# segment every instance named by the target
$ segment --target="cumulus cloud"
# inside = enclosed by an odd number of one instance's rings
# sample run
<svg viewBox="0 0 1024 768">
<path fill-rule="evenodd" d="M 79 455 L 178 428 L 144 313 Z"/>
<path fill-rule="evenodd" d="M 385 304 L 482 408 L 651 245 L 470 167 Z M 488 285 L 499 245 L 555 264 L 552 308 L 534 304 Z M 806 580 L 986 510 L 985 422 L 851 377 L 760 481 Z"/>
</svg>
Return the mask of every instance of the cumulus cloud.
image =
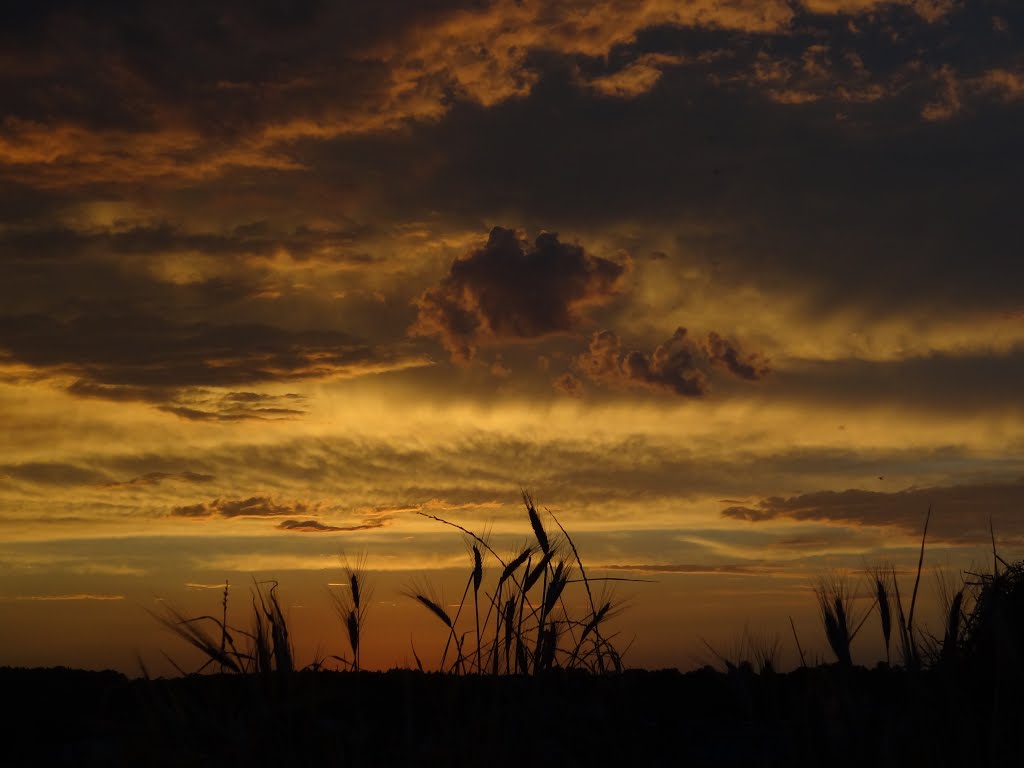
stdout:
<svg viewBox="0 0 1024 768">
<path fill-rule="evenodd" d="M 574 366 L 593 381 L 610 386 L 641 388 L 689 397 L 698 397 L 707 393 L 709 385 L 706 375 L 698 368 L 700 351 L 687 335 L 686 329 L 678 328 L 670 339 L 656 347 L 653 353 L 649 354 L 636 350 L 623 350 L 620 339 L 614 332 L 606 330 L 597 332 L 592 336 L 588 350 L 575 359 Z"/>
<path fill-rule="evenodd" d="M 1015 482 L 970 484 L 921 488 L 914 487 L 896 492 L 877 492 L 858 489 L 839 491 L 821 491 L 789 497 L 768 497 L 751 506 L 741 505 L 728 507 L 721 512 L 724 517 L 758 523 L 780 519 L 898 527 L 910 533 L 919 533 L 929 506 L 933 511 L 928 535 L 955 542 L 978 542 L 988 538 L 991 518 L 998 539 L 1020 541 L 1024 531 L 1019 512 L 1024 506 L 1024 479 Z"/>
<path fill-rule="evenodd" d="M 592 381 L 611 387 L 645 389 L 687 397 L 701 397 L 710 391 L 709 369 L 713 366 L 721 367 L 737 377 L 750 381 L 760 380 L 771 371 L 766 359 L 757 353 L 745 354 L 734 344 L 712 331 L 701 345 L 692 339 L 685 328 L 680 327 L 651 353 L 625 348 L 617 334 L 607 329 L 593 334 L 587 350 L 573 360 L 572 367 Z M 570 395 L 581 396 L 582 388 L 578 379 L 569 372 L 552 382 L 556 389 Z"/>
<path fill-rule="evenodd" d="M 513 230 L 494 226 L 485 245 L 456 260 L 440 284 L 424 292 L 417 301 L 418 316 L 409 333 L 414 336 L 437 336 L 455 361 L 471 361 L 480 345 L 531 340 L 572 331 L 579 326 L 586 307 L 608 303 L 619 291 L 627 266 L 586 252 L 581 245 L 561 243 L 555 233 L 541 233 L 531 245 Z"/>
<path fill-rule="evenodd" d="M 552 386 L 558 391 L 573 398 L 582 398 L 584 391 L 583 385 L 579 378 L 570 373 L 566 372 L 552 381 Z"/>
<path fill-rule="evenodd" d="M 756 353 L 745 355 L 741 353 L 736 345 L 728 341 L 715 332 L 710 332 L 707 337 L 704 348 L 708 358 L 711 363 L 723 366 L 729 371 L 740 378 L 753 381 L 761 379 L 771 371 L 768 361 L 762 356 Z"/>
</svg>

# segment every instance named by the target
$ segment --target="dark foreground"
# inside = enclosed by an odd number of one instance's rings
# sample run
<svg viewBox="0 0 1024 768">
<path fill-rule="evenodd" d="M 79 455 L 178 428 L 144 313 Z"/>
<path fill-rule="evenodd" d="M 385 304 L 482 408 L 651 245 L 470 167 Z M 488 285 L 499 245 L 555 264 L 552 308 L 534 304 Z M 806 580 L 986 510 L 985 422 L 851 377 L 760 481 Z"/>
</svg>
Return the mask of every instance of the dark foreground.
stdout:
<svg viewBox="0 0 1024 768">
<path fill-rule="evenodd" d="M 1021 694 L 931 671 L 910 675 L 899 670 L 823 667 L 784 674 L 718 673 L 708 668 L 690 673 L 633 671 L 606 677 L 556 673 L 538 678 L 455 677 L 406 671 L 361 674 L 309 672 L 278 676 L 209 676 L 164 680 L 129 680 L 118 674 L 59 669 L 0 669 L 0 690 L 10 713 L 3 718 L 0 766 L 265 766 L 617 766 L 1014 766 L 1024 760 L 1024 705 Z"/>
</svg>

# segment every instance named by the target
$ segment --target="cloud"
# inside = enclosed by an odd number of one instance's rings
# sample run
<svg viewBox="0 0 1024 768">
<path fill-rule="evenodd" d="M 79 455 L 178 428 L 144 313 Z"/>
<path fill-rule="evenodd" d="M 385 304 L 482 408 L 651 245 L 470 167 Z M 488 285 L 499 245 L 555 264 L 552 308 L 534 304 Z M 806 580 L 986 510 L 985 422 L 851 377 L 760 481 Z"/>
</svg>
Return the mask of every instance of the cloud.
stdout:
<svg viewBox="0 0 1024 768">
<path fill-rule="evenodd" d="M 157 141 L 148 187 L 157 208 L 104 230 L 86 222 L 70 240 L 69 192 L 53 193 L 62 221 L 47 221 L 35 246 L 17 226 L 4 232 L 24 256 L 10 276 L 13 288 L 45 284 L 68 272 L 74 297 L 94 294 L 144 263 L 97 258 L 88 276 L 59 254 L 201 254 L 219 267 L 236 257 L 269 262 L 280 249 L 299 259 L 340 249 L 336 242 L 303 242 L 294 209 L 340 195 L 339 210 L 373 209 L 375 215 L 420 218 L 422 199 L 477 222 L 513 215 L 529 229 L 546 223 L 588 238 L 594 221 L 635 222 L 644 230 L 659 213 L 672 216 L 658 223 L 686 240 L 684 211 L 701 224 L 699 242 L 655 246 L 673 254 L 697 252 L 718 262 L 725 275 L 800 291 L 829 309 L 864 298 L 898 308 L 932 295 L 955 313 L 979 296 L 979 283 L 1009 294 L 1021 269 L 997 254 L 1013 251 L 997 222 L 1012 220 L 1012 188 L 998 173 L 968 196 L 958 193 L 959 169 L 1011 166 L 1015 84 L 1022 70 L 1012 44 L 987 37 L 988 9 L 953 7 L 947 22 L 931 25 L 899 5 L 837 2 L 818 10 L 855 14 L 847 20 L 808 15 L 791 3 L 585 3 L 547 9 L 499 2 L 485 7 L 412 9 L 387 24 L 346 26 L 347 14 L 396 15 L 367 9 L 311 11 L 303 45 L 288 35 L 246 38 L 238 25 L 266 31 L 247 8 L 235 11 L 221 44 L 187 56 L 171 41 L 190 39 L 189 28 L 207 28 L 201 11 L 153 25 L 151 5 L 134 13 L 166 64 L 159 68 L 119 33 L 123 24 L 109 14 L 61 11 L 123 52 L 114 71 L 81 66 L 90 48 L 72 34 L 58 50 L 55 27 L 43 24 L 39 46 L 26 46 L 25 61 L 43 59 L 31 87 L 11 75 L 5 102 L 26 121 L 11 126 L 11 146 L 59 147 L 57 123 L 79 125 L 82 143 L 96 142 L 98 153 L 63 151 L 41 163 L 7 168 L 25 179 L 5 199 L 23 195 L 47 174 L 63 173 L 78 184 L 101 166 L 111 179 L 99 191 L 79 191 L 80 198 L 116 199 L 133 177 L 103 155 L 132 155 L 125 147 L 166 129 L 193 137 L 191 155 L 215 155 L 229 142 L 290 157 L 295 171 L 243 171 L 244 165 L 205 165 L 196 204 L 232 210 L 222 226 L 197 225 L 186 205 L 168 203 L 165 193 L 177 184 L 166 165 L 195 166 L 189 151 L 171 154 Z M 979 163 L 935 164 L 929 155 L 954 158 L 964 139 L 951 133 L 961 120 L 924 125 L 921 107 L 942 100 L 945 84 L 937 75 L 947 63 L 960 83 L 978 82 L 980 98 L 999 111 L 977 112 L 963 95 L 963 117 L 991 118 L 985 148 L 974 144 Z M 608 99 L 586 83 L 628 72 L 658 73 L 657 84 L 640 99 Z M 332 132 L 351 103 L 377 106 L 378 122 L 341 140 Z M 252 298 L 262 289 L 287 292 L 288 280 L 262 287 L 252 262 L 218 286 Z M 325 68 L 322 64 L 330 36 L 341 36 L 374 56 Z M 254 39 L 286 55 L 255 61 L 246 43 Z M 822 224 L 808 228 L 803 195 L 814 196 Z M 904 215 L 920 245 L 900 242 L 894 226 Z M 990 267 L 974 271 L 952 261 L 969 250 Z M 975 46 L 949 44 L 956 28 L 971 28 Z M 36 247 L 62 266 L 40 276 Z M 800 96 L 800 104 L 777 104 L 775 92 Z M 930 204 L 900 209 L 920 192 Z M 197 282 L 177 303 L 196 302 Z M 762 126 L 755 141 L 740 125 Z M 868 205 L 880 195 L 892 197 L 881 207 Z M 892 256 L 863 258 L 873 248 Z M 930 283 L 908 292 L 914 278 Z M 658 57 L 686 58 L 666 65 Z M 884 206 L 894 220 L 876 216 Z"/>
<path fill-rule="evenodd" d="M 761 379 L 771 371 L 767 360 L 758 354 L 743 355 L 734 344 L 724 339 L 714 332 L 708 334 L 704 349 L 711 363 L 721 365 L 738 377 L 753 381 Z"/>
<path fill-rule="evenodd" d="M 105 487 L 111 488 L 141 486 L 157 486 L 166 481 L 174 481 L 192 484 L 198 484 L 211 482 L 216 478 L 212 475 L 186 471 L 173 473 L 154 471 L 123 482 L 108 483 Z"/>
<path fill-rule="evenodd" d="M 383 518 L 389 519 L 394 516 L 421 512 L 430 513 L 439 512 L 493 510 L 502 508 L 502 504 L 497 501 L 483 501 L 455 502 L 435 497 L 422 502 L 398 503 L 364 506 L 357 509 L 357 513 L 364 516 L 367 523 Z"/>
<path fill-rule="evenodd" d="M 595 333 L 591 339 L 588 350 L 575 359 L 573 366 L 593 381 L 614 387 L 641 388 L 688 397 L 701 397 L 710 390 L 706 375 L 698 368 L 699 350 L 688 338 L 686 329 L 678 328 L 670 339 L 658 346 L 651 355 L 635 350 L 623 351 L 619 337 L 614 332 L 606 330 Z"/>
<path fill-rule="evenodd" d="M 175 516 L 193 518 L 203 518 L 210 517 L 213 513 L 211 506 L 205 503 L 197 503 L 199 504 L 177 506 L 173 508 L 171 514 Z"/>
<path fill-rule="evenodd" d="M 575 376 L 567 372 L 552 380 L 552 385 L 555 390 L 574 398 L 582 398 L 584 391 L 582 382 Z"/>
<path fill-rule="evenodd" d="M 645 564 L 643 565 L 605 565 L 598 567 L 609 570 L 619 570 L 643 573 L 680 574 L 695 574 L 705 575 L 709 574 L 728 575 L 762 575 L 773 570 L 765 566 L 728 564 L 718 565 L 694 564 Z"/>
<path fill-rule="evenodd" d="M 455 361 L 472 360 L 479 345 L 534 340 L 556 334 L 569 333 L 580 326 L 585 308 L 606 304 L 619 293 L 628 266 L 586 253 L 581 245 L 561 243 L 555 233 L 541 233 L 532 245 L 511 230 L 494 226 L 485 245 L 456 260 L 439 285 L 424 292 L 417 301 L 418 317 L 409 332 L 414 336 L 438 336 Z"/>
<path fill-rule="evenodd" d="M 257 382 L 280 381 L 357 373 L 364 367 L 375 369 L 389 364 L 365 344 L 344 333 L 324 330 L 294 331 L 260 323 L 216 324 L 203 322 L 184 324 L 153 315 L 80 314 L 65 320 L 39 314 L 0 317 L 0 349 L 6 350 L 14 359 L 38 367 L 56 368 L 71 374 L 78 373 L 86 384 L 114 386 L 169 388 L 177 386 L 227 386 Z"/>
<path fill-rule="evenodd" d="M 249 420 L 265 421 L 295 419 L 305 415 L 306 397 L 298 394 L 273 395 L 248 392 L 230 392 L 226 394 L 215 394 L 199 390 L 185 390 L 174 395 L 170 401 L 159 405 L 159 409 L 191 421 L 227 422 Z"/>
<path fill-rule="evenodd" d="M 150 257 L 151 263 L 136 273 L 140 277 L 148 274 L 158 282 L 220 289 L 221 295 L 259 292 L 261 287 L 255 277 L 264 275 L 242 275 L 250 279 L 231 286 L 223 277 L 239 278 L 233 268 L 258 267 L 268 271 L 285 264 L 299 265 L 316 263 L 319 267 L 368 266 L 375 259 L 358 248 L 359 239 L 372 229 L 366 226 L 323 226 L 272 224 L 265 221 L 248 221 L 244 211 L 238 211 L 241 222 L 228 230 L 156 220 L 127 218 L 96 222 L 84 221 L 22 220 L 8 229 L 0 230 L 0 261 L 26 266 L 29 261 L 44 260 L 54 267 L 65 266 L 71 258 L 102 263 L 109 255 Z M 221 276 L 220 286 L 215 278 L 206 276 L 207 270 Z"/>
<path fill-rule="evenodd" d="M 46 602 L 51 601 L 61 602 L 66 601 L 116 601 L 124 599 L 124 595 L 104 594 L 78 593 L 76 594 L 42 595 L 20 595 L 15 597 L 14 600 L 25 601 L 42 601 Z"/>
<path fill-rule="evenodd" d="M 1024 60 L 1020 60 L 1010 67 L 996 66 L 977 73 L 960 73 L 952 66 L 947 64 L 940 67 L 932 75 L 936 88 L 935 97 L 921 108 L 921 115 L 924 120 L 933 122 L 946 121 L 962 115 L 967 109 L 976 110 L 992 102 L 1008 104 L 1024 99 Z"/>
<path fill-rule="evenodd" d="M 101 471 L 64 462 L 24 462 L 26 463 L 0 465 L 0 479 L 8 478 L 39 485 L 64 486 L 109 484 L 109 477 Z"/>
<path fill-rule="evenodd" d="M 767 360 L 759 354 L 743 354 L 736 345 L 714 332 L 709 333 L 703 345 L 693 342 L 686 329 L 681 327 L 650 354 L 637 350 L 624 350 L 619 336 L 611 330 L 596 331 L 591 338 L 587 351 L 577 356 L 572 363 L 574 369 L 593 381 L 614 388 L 644 389 L 687 397 L 700 397 L 710 392 L 709 366 L 721 366 L 737 377 L 750 381 L 760 380 L 770 372 Z M 552 382 L 555 389 L 577 397 L 582 394 L 579 380 L 567 373 Z"/>
<path fill-rule="evenodd" d="M 996 413 L 1014 412 L 1020 403 L 1019 382 L 1024 371 L 1024 346 L 1018 345 L 1009 352 L 963 349 L 956 354 L 907 354 L 906 359 L 870 360 L 847 357 L 831 360 L 790 359 L 785 369 L 777 371 L 773 387 L 773 397 L 796 403 L 833 403 L 845 408 L 870 408 L 884 404 L 906 410 L 931 411 L 953 417 L 967 413 L 990 411 Z"/>
<path fill-rule="evenodd" d="M 229 518 L 289 517 L 297 515 L 307 514 L 320 506 L 300 501 L 282 503 L 265 496 L 254 496 L 244 499 L 233 499 L 217 498 L 208 502 L 174 507 L 171 513 L 174 516 L 196 518 L 204 518 L 214 516 Z"/>
<path fill-rule="evenodd" d="M 822 491 L 789 497 L 768 497 L 751 506 L 729 506 L 721 512 L 724 517 L 758 523 L 780 519 L 898 527 L 909 533 L 920 533 L 927 510 L 931 507 L 933 512 L 928 535 L 952 542 L 979 542 L 989 538 L 989 520 L 993 522 L 997 541 L 1009 540 L 1018 543 L 1024 539 L 1024 526 L 1018 513 L 1024 506 L 1024 479 L 1014 482 L 969 484 L 918 488 L 914 487 L 896 492 L 879 492 L 856 489 L 841 491 Z"/>
<path fill-rule="evenodd" d="M 256 518 L 288 518 L 276 523 L 277 530 L 312 533 L 348 532 L 377 529 L 388 525 L 392 522 L 391 510 L 362 510 L 363 518 L 360 522 L 350 525 L 332 525 L 316 519 L 305 519 L 299 516 L 316 516 L 325 506 L 322 502 L 286 501 L 276 500 L 266 496 L 255 496 L 243 499 L 216 498 L 208 502 L 173 507 L 171 516 L 198 519 L 208 519 L 214 517 L 229 519 Z"/>
<path fill-rule="evenodd" d="M 512 373 L 512 369 L 505 365 L 504 361 L 500 353 L 489 366 L 489 370 L 492 376 L 498 379 L 504 379 L 509 377 Z"/>
<path fill-rule="evenodd" d="M 150 403 L 160 410 L 190 421 L 231 422 L 250 420 L 265 421 L 295 419 L 305 415 L 306 396 L 291 393 L 282 395 L 260 394 L 249 392 L 218 392 L 196 387 L 171 388 L 124 385 L 105 385 L 77 379 L 65 388 L 67 392 L 78 397 L 103 399 L 118 402 L 141 402 Z"/>
<path fill-rule="evenodd" d="M 585 83 L 595 91 L 605 96 L 620 98 L 632 98 L 650 91 L 660 79 L 663 67 L 681 64 L 683 57 L 664 54 L 643 54 L 616 72 L 591 79 Z"/>
<path fill-rule="evenodd" d="M 365 520 L 362 523 L 350 526 L 336 526 L 325 524 L 315 520 L 297 520 L 291 519 L 280 522 L 276 527 L 281 530 L 305 532 L 348 532 L 374 529 L 384 527 L 390 523 L 391 517 L 379 517 Z"/>
<path fill-rule="evenodd" d="M 0 317 L 0 359 L 6 352 L 7 364 L 23 364 L 59 380 L 72 378 L 65 391 L 77 396 L 119 401 L 143 401 L 188 420 L 227 421 L 300 418 L 306 411 L 303 395 L 258 393 L 233 387 L 317 379 L 349 378 L 427 365 L 424 357 L 384 351 L 340 331 L 322 330 L 294 331 L 264 323 L 183 323 L 150 314 L 78 314 L 67 319 L 40 314 Z"/>
<path fill-rule="evenodd" d="M 913 65 L 925 27 L 955 28 L 973 4 L 919 0 L 814 0 L 802 4 L 783 0 L 697 0 L 685 3 L 651 0 L 622 3 L 592 0 L 555 4 L 499 0 L 487 3 L 414 3 L 401 0 L 383 3 L 306 4 L 294 23 L 275 27 L 250 3 L 229 3 L 221 16 L 206 8 L 168 10 L 160 1 L 131 8 L 48 9 L 30 22 L 11 20 L 0 90 L 8 115 L 0 129 L 0 160 L 9 175 L 36 186 L 58 187 L 136 183 L 188 185 L 246 171 L 278 176 L 301 175 L 315 166 L 302 149 L 377 134 L 397 135 L 442 121 L 463 105 L 492 109 L 533 96 L 548 81 L 549 69 L 599 61 L 612 62 L 611 72 L 574 79 L 580 87 L 602 99 L 621 99 L 652 92 L 676 52 L 649 49 L 677 34 L 723 38 L 728 49 L 781 48 L 793 39 L 854 38 L 834 14 L 884 27 L 891 38 L 904 41 Z M 103 40 L 109 56 L 96 58 L 94 40 Z"/>
</svg>

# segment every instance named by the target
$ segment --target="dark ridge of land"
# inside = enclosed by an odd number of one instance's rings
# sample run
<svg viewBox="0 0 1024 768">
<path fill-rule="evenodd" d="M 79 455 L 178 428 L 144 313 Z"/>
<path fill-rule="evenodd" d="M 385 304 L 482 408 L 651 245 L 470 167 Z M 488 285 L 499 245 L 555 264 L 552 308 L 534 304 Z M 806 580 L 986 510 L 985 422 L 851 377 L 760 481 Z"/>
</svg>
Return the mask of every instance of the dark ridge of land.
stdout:
<svg viewBox="0 0 1024 768">
<path fill-rule="evenodd" d="M 0 669 L 0 689 L 8 706 L 0 742 L 0 766 L 347 766 L 641 766 L 1017 766 L 1024 751 L 1024 706 L 1019 695 L 1004 695 L 1000 702 L 965 680 L 931 670 L 911 675 L 899 669 L 819 667 L 782 674 L 755 674 L 751 671 L 630 671 L 608 676 L 556 672 L 535 678 L 442 675 L 403 670 L 375 673 L 298 672 L 285 675 L 211 675 L 135 681 L 116 673 L 65 669 Z"/>
</svg>

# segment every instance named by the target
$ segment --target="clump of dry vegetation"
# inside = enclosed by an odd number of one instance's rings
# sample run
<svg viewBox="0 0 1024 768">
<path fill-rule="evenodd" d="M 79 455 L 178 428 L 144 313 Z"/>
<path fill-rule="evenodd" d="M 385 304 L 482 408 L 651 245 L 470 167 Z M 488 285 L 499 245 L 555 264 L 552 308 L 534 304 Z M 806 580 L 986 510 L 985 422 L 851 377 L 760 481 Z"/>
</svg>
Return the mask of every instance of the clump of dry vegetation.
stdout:
<svg viewBox="0 0 1024 768">
<path fill-rule="evenodd" d="M 211 615 L 188 618 L 172 605 L 165 603 L 165 614 L 152 614 L 161 623 L 204 655 L 207 661 L 196 671 L 201 673 L 214 664 L 220 672 L 269 674 L 273 672 L 286 673 L 294 670 L 294 654 L 286 619 L 277 594 L 278 582 L 256 582 L 251 590 L 252 610 L 250 629 L 246 630 L 229 626 L 227 622 L 229 585 L 226 581 L 223 593 L 221 619 Z M 166 659 L 181 673 L 186 673 L 175 661 L 165 654 Z"/>
<path fill-rule="evenodd" d="M 337 614 L 341 620 L 345 631 L 345 635 L 352 655 L 351 659 L 338 656 L 331 656 L 353 671 L 360 671 L 360 644 L 369 602 L 372 596 L 372 589 L 369 588 L 365 572 L 365 560 L 361 558 L 354 566 L 346 562 L 345 569 L 345 581 L 340 585 L 340 590 L 332 593 L 332 600 Z"/>
<path fill-rule="evenodd" d="M 559 529 L 559 535 L 550 535 L 531 496 L 524 490 L 522 497 L 534 540 L 508 557 L 501 557 L 484 538 L 459 525 L 427 513 L 419 514 L 459 530 L 467 537 L 472 563 L 463 594 L 452 617 L 427 587 L 412 587 L 406 594 L 423 606 L 447 628 L 448 636 L 439 666 L 445 672 L 534 675 L 555 669 L 581 669 L 596 673 L 622 671 L 622 657 L 604 627 L 617 612 L 608 589 L 595 599 L 593 582 L 609 580 L 589 578 L 575 543 L 550 510 L 544 513 Z M 567 602 L 567 589 L 581 584 L 587 600 L 581 613 L 572 611 Z M 484 588 L 484 558 L 493 558 L 501 569 L 492 589 Z M 472 592 L 473 626 L 464 632 L 460 623 Z M 481 620 L 481 601 L 487 609 Z"/>
<path fill-rule="evenodd" d="M 780 636 L 763 630 L 753 630 L 747 625 L 737 640 L 721 651 L 712 646 L 707 640 L 701 640 L 714 658 L 722 664 L 727 672 L 733 674 L 740 672 L 770 675 L 779 670 L 782 647 L 782 640 Z"/>
<path fill-rule="evenodd" d="M 587 573 L 575 543 L 555 517 L 522 494 L 531 539 L 505 556 L 499 555 L 486 539 L 453 522 L 425 515 L 464 534 L 469 568 L 460 602 L 449 605 L 426 582 L 406 592 L 435 618 L 446 642 L 433 676 L 402 669 L 382 674 L 321 674 L 322 660 L 298 670 L 276 581 L 252 585 L 250 623 L 243 630 L 228 625 L 228 586 L 226 582 L 218 614 L 188 618 L 170 605 L 158 619 L 206 658 L 200 670 L 235 674 L 187 676 L 143 689 L 150 701 L 139 754 L 157 745 L 170 764 L 183 764 L 198 755 L 244 755 L 246 764 L 296 764 L 295 755 L 311 756 L 306 762 L 381 763 L 382 743 L 397 765 L 445 762 L 456 740 L 476 739 L 465 754 L 507 755 L 521 763 L 520 729 L 504 727 L 540 707 L 545 723 L 572 715 L 574 724 L 552 729 L 544 751 L 585 762 L 609 762 L 606 748 L 589 734 L 594 727 L 615 730 L 630 752 L 617 760 L 637 762 L 636 745 L 650 745 L 645 764 L 663 763 L 667 755 L 692 765 L 1004 765 L 1017 764 L 1024 749 L 1024 708 L 1018 692 L 1024 681 L 1024 561 L 1008 563 L 997 554 L 993 536 L 991 573 L 970 573 L 941 583 L 942 627 L 933 633 L 919 620 L 917 606 L 931 511 L 926 516 L 913 588 L 902 593 L 894 566 L 869 569 L 866 586 L 840 574 L 818 580 L 815 590 L 821 624 L 836 664 L 808 663 L 792 620 L 793 639 L 802 664 L 793 673 L 779 674 L 780 636 L 746 629 L 738 642 L 721 654 L 707 645 L 726 670 L 724 675 L 708 667 L 694 672 L 625 670 L 608 620 L 619 611 L 605 581 Z M 351 656 L 332 656 L 346 673 L 359 671 L 370 590 L 361 562 L 349 568 L 333 599 Z M 876 608 L 887 661 L 870 670 L 854 662 L 853 642 Z M 309 722 L 334 724 L 311 738 Z M 637 707 L 644 701 L 661 701 L 661 708 Z M 750 747 L 742 754 L 728 751 L 732 744 Z M 551 674 L 561 670 L 598 674 Z"/>
<path fill-rule="evenodd" d="M 534 675 L 555 669 L 584 670 L 599 674 L 623 671 L 622 655 L 605 627 L 619 611 L 607 582 L 631 579 L 588 577 L 575 542 L 554 515 L 545 509 L 545 516 L 557 526 L 558 534 L 550 535 L 530 494 L 521 493 L 534 540 L 508 557 L 501 557 L 484 538 L 457 524 L 426 513 L 419 514 L 460 530 L 467 539 L 471 565 L 461 600 L 452 615 L 428 585 L 410 588 L 406 594 L 433 614 L 447 630 L 447 639 L 438 667 L 444 672 L 461 674 Z M 292 672 L 296 666 L 286 617 L 279 601 L 276 581 L 253 584 L 251 626 L 245 630 L 228 625 L 228 583 L 223 592 L 222 617 L 207 615 L 191 618 L 167 603 L 164 614 L 155 618 L 206 657 L 198 673 L 213 667 L 221 672 L 244 673 Z M 331 597 L 352 657 L 330 655 L 345 670 L 359 671 L 363 630 L 371 593 L 362 559 L 354 565 L 345 564 L 345 580 Z M 491 558 L 501 567 L 493 586 L 485 585 L 485 561 Z M 584 608 L 573 611 L 567 598 L 579 586 L 585 596 Z M 319 670 L 324 662 L 320 658 L 308 667 Z M 595 595 L 594 583 L 602 582 L 602 589 Z M 168 657 L 181 674 L 186 672 Z"/>
</svg>

